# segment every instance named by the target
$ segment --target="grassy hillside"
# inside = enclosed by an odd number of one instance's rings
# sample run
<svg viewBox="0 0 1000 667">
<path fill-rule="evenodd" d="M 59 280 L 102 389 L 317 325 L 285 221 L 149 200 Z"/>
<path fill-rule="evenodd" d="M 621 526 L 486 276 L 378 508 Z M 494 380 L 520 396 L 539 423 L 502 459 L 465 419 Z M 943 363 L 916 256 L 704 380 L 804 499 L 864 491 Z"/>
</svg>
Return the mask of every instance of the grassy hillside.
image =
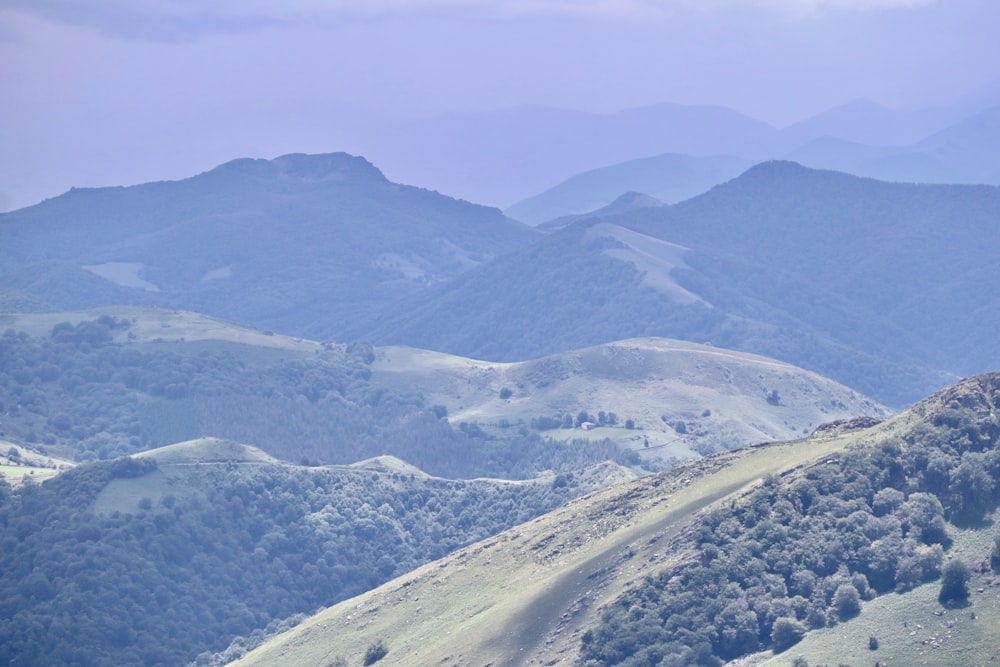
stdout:
<svg viewBox="0 0 1000 667">
<path fill-rule="evenodd" d="M 330 608 L 233 664 L 243 666 L 281 663 L 289 666 L 327 664 L 338 655 L 355 664 L 368 646 L 382 639 L 391 650 L 380 665 L 474 664 L 542 664 L 557 658 L 570 662 L 584 630 L 598 620 L 601 606 L 610 603 L 644 576 L 684 562 L 692 553 L 676 540 L 700 510 L 775 473 L 827 455 L 845 445 L 844 437 L 794 444 L 783 444 L 714 456 L 655 475 L 625 483 L 581 499 L 547 515 L 408 574 L 358 598 Z"/>
<path fill-rule="evenodd" d="M 847 424 L 821 430 L 810 438 L 714 456 L 598 492 L 324 611 L 239 660 L 235 665 L 282 665 L 361 664 L 366 651 L 380 643 L 388 650 L 379 665 L 484 664 L 659 664 L 722 664 L 716 655 L 742 656 L 770 643 L 773 625 L 780 617 L 788 628 L 820 628 L 782 654 L 786 665 L 800 652 L 809 659 L 833 660 L 838 646 L 868 645 L 868 628 L 888 628 L 898 622 L 890 590 L 912 601 L 913 636 L 962 637 L 969 643 L 952 642 L 983 665 L 994 646 L 989 637 L 1000 618 L 985 576 L 972 579 L 974 609 L 941 610 L 939 624 L 962 615 L 966 619 L 943 629 L 924 622 L 925 599 L 941 586 L 926 582 L 937 577 L 944 559 L 978 562 L 988 558 L 995 531 L 986 519 L 997 505 L 1000 374 L 969 379 L 872 428 L 853 431 Z M 957 654 L 927 646 L 921 658 L 927 664 L 950 665 Z M 870 661 L 897 654 L 896 630 L 879 630 L 889 652 L 868 652 Z M 808 549 L 819 549 L 815 563 L 783 569 Z M 804 522 L 828 533 L 800 535 Z M 796 508 L 795 497 L 810 499 Z"/>
<path fill-rule="evenodd" d="M 0 477 L 15 486 L 25 482 L 38 482 L 56 475 L 61 471 L 72 468 L 75 464 L 71 461 L 43 454 L 36 451 L 0 438 Z"/>
<path fill-rule="evenodd" d="M 377 348 L 375 360 L 371 366 L 373 383 L 423 395 L 428 402 L 445 406 L 452 424 L 468 423 L 495 433 L 526 426 L 560 441 L 573 438 L 610 439 L 627 448 L 637 450 L 644 459 L 657 464 L 770 440 L 795 438 L 827 421 L 863 415 L 884 419 L 889 411 L 865 397 L 814 374 L 771 359 L 698 344 L 652 338 L 628 340 L 517 363 L 491 363 L 410 348 L 391 347 Z M 584 420 L 593 425 L 585 431 L 579 427 Z"/>
</svg>

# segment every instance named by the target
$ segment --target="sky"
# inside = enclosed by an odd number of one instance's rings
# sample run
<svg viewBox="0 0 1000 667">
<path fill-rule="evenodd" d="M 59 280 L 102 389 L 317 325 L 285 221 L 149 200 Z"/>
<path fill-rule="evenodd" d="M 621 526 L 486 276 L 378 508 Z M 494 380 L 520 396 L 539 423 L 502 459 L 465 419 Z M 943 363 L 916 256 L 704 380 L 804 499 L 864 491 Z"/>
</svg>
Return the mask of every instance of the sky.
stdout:
<svg viewBox="0 0 1000 667">
<path fill-rule="evenodd" d="M 452 0 L 0 0 L 0 211 L 22 208 L 75 187 L 122 185 L 190 176 L 237 157 L 270 158 L 290 152 L 365 152 L 365 140 L 386 127 L 451 112 L 484 112 L 534 105 L 603 113 L 666 102 L 726 106 L 779 127 L 862 97 L 899 110 L 944 105 L 1000 84 L 1000 2 L 993 0 Z"/>
</svg>

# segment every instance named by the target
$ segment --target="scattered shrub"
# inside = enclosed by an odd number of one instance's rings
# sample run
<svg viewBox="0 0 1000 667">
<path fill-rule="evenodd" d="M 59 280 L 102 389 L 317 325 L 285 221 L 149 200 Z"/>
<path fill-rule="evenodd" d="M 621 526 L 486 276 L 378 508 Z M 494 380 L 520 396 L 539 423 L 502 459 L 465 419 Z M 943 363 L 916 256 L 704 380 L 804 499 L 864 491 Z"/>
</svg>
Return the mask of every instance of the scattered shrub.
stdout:
<svg viewBox="0 0 1000 667">
<path fill-rule="evenodd" d="M 948 561 L 942 569 L 942 586 L 938 598 L 943 606 L 956 606 L 966 602 L 969 596 L 968 581 L 970 577 L 970 569 L 962 560 L 954 559 Z"/>
<path fill-rule="evenodd" d="M 834 604 L 839 620 L 843 621 L 855 617 L 860 611 L 860 597 L 856 588 L 850 584 L 842 584 L 837 589 L 834 596 Z"/>
<path fill-rule="evenodd" d="M 378 641 L 370 645 L 366 650 L 363 663 L 366 667 L 375 663 L 382 659 L 389 651 L 382 640 L 378 640 Z"/>
<path fill-rule="evenodd" d="M 784 651 L 799 642 L 805 634 L 806 628 L 803 624 L 794 618 L 790 617 L 780 617 L 775 620 L 772 627 L 771 638 L 776 653 Z"/>
</svg>

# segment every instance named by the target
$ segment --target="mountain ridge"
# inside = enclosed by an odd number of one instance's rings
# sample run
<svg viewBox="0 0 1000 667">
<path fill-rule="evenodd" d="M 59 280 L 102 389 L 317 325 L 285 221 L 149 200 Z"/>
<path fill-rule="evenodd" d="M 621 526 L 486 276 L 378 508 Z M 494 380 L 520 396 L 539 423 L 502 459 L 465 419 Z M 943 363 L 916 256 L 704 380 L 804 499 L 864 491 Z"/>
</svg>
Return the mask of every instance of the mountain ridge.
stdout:
<svg viewBox="0 0 1000 667">
<path fill-rule="evenodd" d="M 381 305 L 458 274 L 479 263 L 531 241 L 539 233 L 502 215 L 500 211 L 388 181 L 368 160 L 341 153 L 321 155 L 290 154 L 271 160 L 238 159 L 188 179 L 118 188 L 75 190 L 27 209 L 0 215 L 1 286 L 32 296 L 53 310 L 131 303 L 199 311 L 269 329 L 316 338 L 338 337 L 343 324 Z M 129 280 L 115 279 L 128 266 Z M 315 312 L 337 312 L 336 316 L 315 317 Z"/>
<path fill-rule="evenodd" d="M 672 203 L 704 193 L 711 187 L 736 176 L 751 165 L 764 160 L 793 160 L 817 169 L 833 169 L 887 181 L 933 183 L 1000 184 L 1000 169 L 993 150 L 998 138 L 996 101 L 962 111 L 948 110 L 897 111 L 863 99 L 833 108 L 771 133 L 750 149 L 721 148 L 715 152 L 733 158 L 705 157 L 705 152 L 650 157 L 641 155 L 578 172 L 555 185 L 524 198 L 506 208 L 511 216 L 535 224 L 560 217 L 594 212 L 628 190 L 638 190 Z"/>
<path fill-rule="evenodd" d="M 645 334 L 691 340 L 759 353 L 820 372 L 899 408 L 963 375 L 989 368 L 996 342 L 984 334 L 979 316 L 989 312 L 992 291 L 983 288 L 995 280 L 986 240 L 996 235 L 992 212 L 1000 210 L 1000 188 L 992 186 L 895 184 L 779 161 L 767 161 L 695 198 L 667 207 L 635 209 L 623 214 L 582 218 L 527 247 L 467 273 L 461 282 L 432 288 L 407 311 L 398 309 L 355 333 L 382 344 L 406 343 L 496 361 L 537 356 L 558 350 Z M 644 271 L 614 255 L 624 248 L 641 255 L 644 248 L 621 241 L 626 235 L 591 231 L 616 227 L 689 249 L 668 277 L 699 301 L 688 306 L 643 284 Z M 506 288 L 484 300 L 490 284 Z M 964 341 L 956 346 L 952 332 Z"/>
</svg>

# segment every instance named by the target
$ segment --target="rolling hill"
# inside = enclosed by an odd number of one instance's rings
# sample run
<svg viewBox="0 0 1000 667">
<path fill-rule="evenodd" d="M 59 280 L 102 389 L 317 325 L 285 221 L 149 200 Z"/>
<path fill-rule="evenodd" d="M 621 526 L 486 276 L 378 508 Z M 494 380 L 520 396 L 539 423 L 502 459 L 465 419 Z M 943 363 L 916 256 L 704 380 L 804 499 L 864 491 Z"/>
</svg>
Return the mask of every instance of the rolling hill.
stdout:
<svg viewBox="0 0 1000 667">
<path fill-rule="evenodd" d="M 119 307 L 84 312 L 3 315 L 0 359 L 8 371 L 0 379 L 5 435 L 56 455 L 83 460 L 135 453 L 176 442 L 210 436 L 254 444 L 285 461 L 345 464 L 382 455 L 393 455 L 432 473 L 452 477 L 533 477 L 547 470 L 564 473 L 609 459 L 656 468 L 699 454 L 794 436 L 832 419 L 865 415 L 882 418 L 888 410 L 866 397 L 819 376 L 775 360 L 702 345 L 653 338 L 622 341 L 518 363 L 486 362 L 413 348 L 330 344 L 279 335 L 184 311 Z"/>
<path fill-rule="evenodd" d="M 445 406 L 428 403 L 418 391 L 371 380 L 375 351 L 370 345 L 321 343 L 269 333 L 186 312 L 118 307 L 105 310 L 52 314 L 7 315 L 0 347 L 0 399 L 5 437 L 50 455 L 79 460 L 105 459 L 206 436 L 251 442 L 286 462 L 345 464 L 382 455 L 395 455 L 431 473 L 455 478 L 490 477 L 531 478 L 543 471 L 568 472 L 607 460 L 638 464 L 638 455 L 605 438 L 574 441 L 556 447 L 536 430 L 520 427 L 489 434 L 467 424 L 451 427 Z M 436 391 L 433 383 L 421 389 Z"/>
<path fill-rule="evenodd" d="M 337 337 L 350 322 L 378 307 L 464 272 L 468 268 L 533 240 L 538 233 L 504 217 L 499 211 L 389 181 L 364 158 L 336 153 L 323 155 L 287 155 L 271 160 L 238 159 L 186 180 L 116 188 L 76 189 L 32 207 L 0 215 L 0 293 L 6 306 L 30 305 L 40 310 L 68 310 L 110 305 L 151 305 L 197 311 L 287 333 L 322 339 Z"/>
<path fill-rule="evenodd" d="M 416 349 L 394 347 L 376 348 L 375 361 L 371 364 L 372 384 L 423 395 L 427 402 L 445 406 L 452 424 L 475 424 L 477 428 L 501 434 L 506 430 L 529 427 L 559 442 L 582 438 L 612 440 L 624 449 L 636 450 L 646 463 L 656 467 L 715 451 L 734 449 L 765 441 L 789 439 L 808 432 L 823 422 L 862 415 L 880 420 L 890 414 L 887 409 L 849 389 L 814 374 L 771 359 L 698 344 L 654 338 L 620 341 L 522 362 L 504 363 L 484 362 Z M 579 426 L 589 420 L 587 431 Z"/>
<path fill-rule="evenodd" d="M 323 611 L 232 663 L 239 666 L 357 664 L 377 653 L 380 665 L 482 664 L 713 665 L 773 648 L 787 665 L 795 655 L 836 660 L 846 654 L 909 664 L 951 665 L 958 654 L 968 664 L 985 664 L 996 645 L 999 593 L 979 564 L 988 561 L 995 531 L 987 519 L 997 508 L 1000 374 L 989 374 L 962 381 L 882 424 L 858 430 L 843 422 L 819 430 L 808 438 L 713 456 L 585 496 L 551 513 L 424 566 L 374 590 Z M 961 596 L 933 601 L 946 559 L 973 565 L 968 603 Z M 937 625 L 967 603 L 954 635 L 969 640 L 936 653 L 929 643 L 950 640 L 955 622 L 940 630 Z M 894 624 L 908 618 L 914 631 L 905 634 Z M 905 616 L 889 609 L 894 606 L 911 609 Z M 941 473 L 954 481 L 940 486 Z M 888 641 L 883 649 L 869 637 Z"/>
<path fill-rule="evenodd" d="M 353 334 L 380 344 L 403 344 L 498 361 L 524 359 L 613 340 L 650 335 L 701 342 L 761 354 L 819 372 L 893 406 L 902 406 L 966 374 L 987 370 L 999 352 L 989 323 L 997 317 L 998 276 L 991 248 L 997 240 L 1000 188 L 984 186 L 894 184 L 808 168 L 789 162 L 767 162 L 702 195 L 670 207 L 642 208 L 619 215 L 584 219 L 515 252 L 469 271 L 461 280 L 433 288 L 407 308 L 388 312 Z"/>
</svg>

